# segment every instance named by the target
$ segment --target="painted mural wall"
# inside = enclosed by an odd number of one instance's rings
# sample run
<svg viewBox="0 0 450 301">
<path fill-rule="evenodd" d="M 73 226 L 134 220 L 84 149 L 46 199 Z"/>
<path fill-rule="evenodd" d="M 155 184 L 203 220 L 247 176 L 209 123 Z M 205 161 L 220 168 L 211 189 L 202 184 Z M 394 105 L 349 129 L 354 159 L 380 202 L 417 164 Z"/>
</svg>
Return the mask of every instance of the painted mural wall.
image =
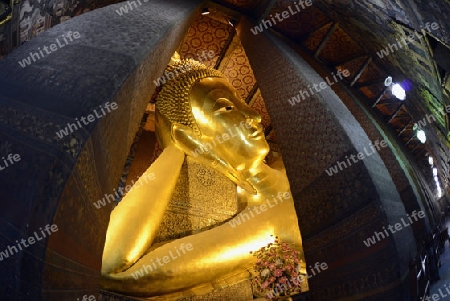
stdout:
<svg viewBox="0 0 450 301">
<path fill-rule="evenodd" d="M 72 18 L 86 12 L 115 3 L 121 2 L 121 0 L 24 0 L 15 2 L 13 8 L 13 18 L 0 27 L 0 60 L 16 48 L 49 28 Z"/>
</svg>

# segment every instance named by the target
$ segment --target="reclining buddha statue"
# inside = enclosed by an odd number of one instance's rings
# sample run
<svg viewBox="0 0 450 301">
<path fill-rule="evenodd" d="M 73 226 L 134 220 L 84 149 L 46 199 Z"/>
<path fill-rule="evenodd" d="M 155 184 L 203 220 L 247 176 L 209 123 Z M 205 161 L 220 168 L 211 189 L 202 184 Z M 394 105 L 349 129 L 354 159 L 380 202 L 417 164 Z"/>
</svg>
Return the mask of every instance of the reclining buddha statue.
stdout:
<svg viewBox="0 0 450 301">
<path fill-rule="evenodd" d="M 102 288 L 127 295 L 149 297 L 188 290 L 249 269 L 255 260 L 250 252 L 265 246 L 272 240 L 271 235 L 276 235 L 280 240 L 291 244 L 300 250 L 301 238 L 288 180 L 284 172 L 269 167 L 264 160 L 270 150 L 261 125 L 261 116 L 240 99 L 236 91 L 221 72 L 190 59 L 186 60 L 172 59 L 172 63 L 168 66 L 167 73 L 176 75 L 164 85 L 156 101 L 156 135 L 163 152 L 144 173 L 141 178 L 153 172 L 154 180 L 133 187 L 112 212 L 106 236 L 102 266 Z M 184 161 L 189 158 L 223 175 L 225 180 L 233 186 L 242 205 L 240 214 L 213 228 L 155 245 L 155 238 L 171 198 Z M 244 216 L 248 218 L 233 225 L 233 220 Z"/>
</svg>

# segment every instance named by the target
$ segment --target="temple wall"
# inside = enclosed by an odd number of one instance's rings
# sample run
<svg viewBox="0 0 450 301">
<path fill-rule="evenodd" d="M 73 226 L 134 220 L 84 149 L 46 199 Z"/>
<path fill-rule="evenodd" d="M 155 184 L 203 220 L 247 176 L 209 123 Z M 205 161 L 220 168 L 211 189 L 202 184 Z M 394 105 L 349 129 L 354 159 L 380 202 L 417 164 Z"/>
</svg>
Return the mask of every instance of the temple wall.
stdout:
<svg viewBox="0 0 450 301">
<path fill-rule="evenodd" d="M 330 176 L 325 171 L 339 161 L 344 162 L 352 155 L 362 152 L 377 140 L 391 141 L 352 100 L 341 95 L 342 99 L 330 88 L 315 93 L 293 106 L 287 101 L 302 90 L 308 90 L 308 85 L 319 84 L 327 76 L 332 79 L 332 72 L 318 74 L 300 55 L 269 31 L 255 35 L 251 33 L 252 24 L 244 19 L 237 30 L 258 82 L 277 135 L 295 201 L 300 226 L 307 265 L 313 265 L 317 262 L 326 262 L 330 268 L 309 279 L 312 300 L 351 300 L 372 300 L 399 300 L 409 294 L 404 284 L 408 282 L 409 259 L 417 251 L 412 227 L 407 227 L 369 247 L 364 246 L 364 240 L 381 231 L 383 226 L 394 225 L 409 213 L 410 208 L 423 208 L 421 197 L 411 188 L 412 182 L 395 158 L 395 144 L 382 149 L 336 173 Z M 416 231 L 419 236 L 423 234 L 424 224 Z"/>
<path fill-rule="evenodd" d="M 186 33 L 199 1 L 167 0 L 152 0 L 121 16 L 116 11 L 123 3 L 116 4 L 87 13 L 51 28 L 20 47 L 0 63 L 0 148 L 2 156 L 9 153 L 19 154 L 22 160 L 0 172 L 0 247 L 2 251 L 22 238 L 27 238 L 47 224 L 56 224 L 59 231 L 0 262 L 0 295 L 8 300 L 75 300 L 86 295 L 98 295 L 102 252 L 112 204 L 98 209 L 92 204 L 107 194 L 112 194 L 120 178 L 127 155 L 146 106 L 155 88 L 153 81 L 162 74 L 170 58 Z M 55 134 L 78 118 L 92 114 L 96 109 L 101 117 L 61 138 Z M 17 62 L 54 44 L 58 38 L 63 47 L 58 46 L 57 50 L 47 54 L 23 68 Z M 117 108 L 102 115 L 101 108 L 108 102 L 117 104 Z M 79 38 L 64 43 L 68 31 L 79 32 Z M 22 179 L 13 183 L 9 179 Z"/>
</svg>

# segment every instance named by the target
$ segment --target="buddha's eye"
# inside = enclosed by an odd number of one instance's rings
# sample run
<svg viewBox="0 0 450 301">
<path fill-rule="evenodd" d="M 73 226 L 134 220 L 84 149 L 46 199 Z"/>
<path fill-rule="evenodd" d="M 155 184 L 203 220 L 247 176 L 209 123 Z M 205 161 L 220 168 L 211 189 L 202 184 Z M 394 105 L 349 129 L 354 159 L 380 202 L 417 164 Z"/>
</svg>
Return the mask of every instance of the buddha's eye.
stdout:
<svg viewBox="0 0 450 301">
<path fill-rule="evenodd" d="M 223 112 L 230 111 L 234 108 L 231 106 L 225 106 L 227 107 L 223 107 L 216 110 L 215 112 Z"/>
<path fill-rule="evenodd" d="M 223 98 L 219 98 L 215 103 L 213 108 L 214 112 L 218 113 L 221 112 L 227 112 L 233 110 L 234 106 L 232 102 L 230 100 Z"/>
</svg>

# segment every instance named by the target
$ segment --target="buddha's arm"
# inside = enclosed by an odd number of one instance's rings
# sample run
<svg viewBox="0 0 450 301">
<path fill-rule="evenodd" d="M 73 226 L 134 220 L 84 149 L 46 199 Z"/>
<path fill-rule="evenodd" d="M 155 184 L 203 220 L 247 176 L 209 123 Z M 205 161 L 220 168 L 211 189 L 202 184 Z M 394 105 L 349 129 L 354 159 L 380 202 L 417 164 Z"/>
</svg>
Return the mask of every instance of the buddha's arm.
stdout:
<svg viewBox="0 0 450 301">
<path fill-rule="evenodd" d="M 117 291 L 133 295 L 152 296 L 181 290 L 205 283 L 209 283 L 223 276 L 239 272 L 251 267 L 254 258 L 249 252 L 257 250 L 271 241 L 271 234 L 277 234 L 283 241 L 299 245 L 301 241 L 296 214 L 294 208 L 292 198 L 288 198 L 277 204 L 271 199 L 272 208 L 268 206 L 264 212 L 260 210 L 256 211 L 253 207 L 246 209 L 229 222 L 210 230 L 170 242 L 154 250 L 143 257 L 133 266 L 124 272 L 104 276 L 102 280 L 102 288 Z M 191 245 L 188 252 L 187 245 Z M 184 252 L 180 250 L 184 245 Z M 240 225 L 235 221 L 240 220 Z"/>
<path fill-rule="evenodd" d="M 181 167 L 185 156 L 183 152 L 173 145 L 166 147 L 158 159 L 146 171 L 118 205 L 111 213 L 110 222 L 108 227 L 103 255 L 102 273 L 106 274 L 124 271 L 137 261 L 151 245 L 173 192 L 174 187 L 179 176 Z M 149 177 L 153 174 L 156 177 L 152 180 L 146 182 L 144 179 Z"/>
</svg>

